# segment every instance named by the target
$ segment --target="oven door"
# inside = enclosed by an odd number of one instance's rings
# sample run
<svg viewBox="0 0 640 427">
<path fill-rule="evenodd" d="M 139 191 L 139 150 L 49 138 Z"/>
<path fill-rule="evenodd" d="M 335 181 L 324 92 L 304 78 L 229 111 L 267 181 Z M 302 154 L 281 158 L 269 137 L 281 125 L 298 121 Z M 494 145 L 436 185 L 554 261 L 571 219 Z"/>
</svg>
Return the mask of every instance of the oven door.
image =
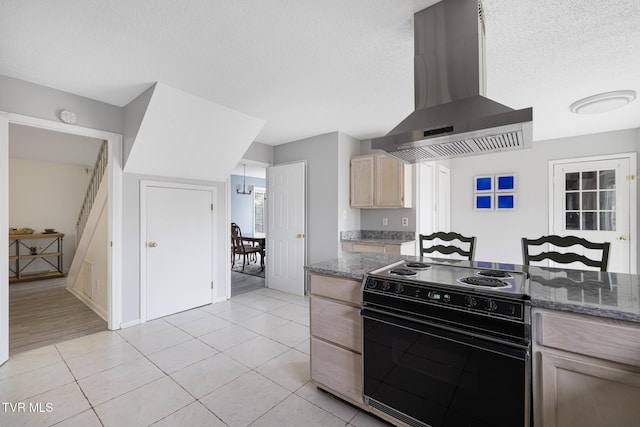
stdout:
<svg viewBox="0 0 640 427">
<path fill-rule="evenodd" d="M 363 358 L 364 396 L 370 406 L 410 425 L 449 426 L 500 426 L 509 427 L 530 425 L 530 346 L 501 342 L 465 332 L 444 328 L 434 324 L 414 321 L 365 308 L 362 312 L 363 322 Z"/>
</svg>

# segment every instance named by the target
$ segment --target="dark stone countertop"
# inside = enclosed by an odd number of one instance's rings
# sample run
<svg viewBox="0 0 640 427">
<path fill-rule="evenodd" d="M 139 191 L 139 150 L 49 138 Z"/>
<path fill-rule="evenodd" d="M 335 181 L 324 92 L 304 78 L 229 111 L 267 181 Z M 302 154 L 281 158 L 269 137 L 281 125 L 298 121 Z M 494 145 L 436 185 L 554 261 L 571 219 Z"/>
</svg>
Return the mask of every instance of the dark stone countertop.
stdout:
<svg viewBox="0 0 640 427">
<path fill-rule="evenodd" d="M 528 272 L 531 278 L 531 285 L 530 289 L 532 306 L 560 311 L 579 313 L 602 317 L 636 322 L 640 322 L 640 276 L 629 274 L 532 267 L 527 267 L 510 264 L 502 268 Z M 347 253 L 338 258 L 305 266 L 306 272 L 325 274 L 360 280 L 369 272 L 404 259 L 420 261 L 420 257 L 396 255 L 363 253 Z M 461 265 L 480 268 L 501 268 L 500 263 L 471 262 L 463 261 Z"/>
</svg>

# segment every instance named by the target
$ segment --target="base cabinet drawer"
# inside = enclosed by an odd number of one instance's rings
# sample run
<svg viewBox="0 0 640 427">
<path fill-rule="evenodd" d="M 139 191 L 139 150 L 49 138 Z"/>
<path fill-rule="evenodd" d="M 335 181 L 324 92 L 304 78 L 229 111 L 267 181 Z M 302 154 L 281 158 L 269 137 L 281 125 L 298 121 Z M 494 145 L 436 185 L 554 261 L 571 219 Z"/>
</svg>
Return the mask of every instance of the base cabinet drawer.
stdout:
<svg viewBox="0 0 640 427">
<path fill-rule="evenodd" d="M 310 341 L 311 347 L 311 379 L 317 384 L 333 393 L 337 393 L 340 397 L 345 398 L 360 406 L 363 406 L 362 371 L 362 355 L 331 344 L 316 338 L 312 337 Z"/>
<path fill-rule="evenodd" d="M 361 323 L 360 311 L 358 308 L 335 302 L 318 297 L 311 296 L 310 313 L 310 329 L 311 335 L 327 340 L 357 352 L 361 352 Z"/>
</svg>

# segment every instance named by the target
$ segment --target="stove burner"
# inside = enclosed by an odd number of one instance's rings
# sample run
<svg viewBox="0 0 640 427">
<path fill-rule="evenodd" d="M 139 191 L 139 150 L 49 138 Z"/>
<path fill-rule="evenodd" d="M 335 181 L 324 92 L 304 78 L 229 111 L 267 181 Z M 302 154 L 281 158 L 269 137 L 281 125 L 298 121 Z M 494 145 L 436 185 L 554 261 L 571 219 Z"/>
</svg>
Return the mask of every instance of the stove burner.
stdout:
<svg viewBox="0 0 640 427">
<path fill-rule="evenodd" d="M 496 288 L 509 287 L 510 285 L 501 280 L 490 277 L 483 277 L 474 276 L 470 277 L 464 277 L 458 280 L 459 282 L 470 285 L 487 287 Z"/>
<path fill-rule="evenodd" d="M 415 275 L 418 273 L 416 271 L 405 268 L 394 268 L 389 270 L 389 273 L 392 274 L 402 276 L 410 276 Z"/>
<path fill-rule="evenodd" d="M 405 262 L 405 267 L 412 269 L 416 269 L 420 270 L 427 269 L 431 268 L 431 264 L 426 263 L 422 262 Z"/>
<path fill-rule="evenodd" d="M 485 277 L 500 278 L 512 278 L 513 276 L 507 272 L 498 270 L 481 270 L 476 272 L 477 275 Z"/>
</svg>

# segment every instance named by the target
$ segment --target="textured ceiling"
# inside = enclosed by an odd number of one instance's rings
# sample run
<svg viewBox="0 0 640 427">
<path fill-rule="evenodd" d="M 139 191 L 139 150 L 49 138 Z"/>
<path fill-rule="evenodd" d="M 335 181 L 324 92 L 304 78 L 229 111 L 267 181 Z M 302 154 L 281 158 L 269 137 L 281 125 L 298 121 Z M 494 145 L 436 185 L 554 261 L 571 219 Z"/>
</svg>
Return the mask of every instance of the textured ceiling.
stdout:
<svg viewBox="0 0 640 427">
<path fill-rule="evenodd" d="M 117 105 L 125 105 L 156 81 L 268 121 L 256 140 L 273 145 L 338 130 L 360 139 L 384 135 L 413 109 L 413 13 L 433 4 L 435 0 L 194 0 L 186 1 L 164 0 L 145 1 L 115 0 L 2 0 L 0 7 L 0 73 Z M 580 98 L 608 90 L 633 89 L 640 92 L 640 0 L 483 0 L 486 18 L 487 70 L 487 96 L 515 108 L 534 106 L 534 140 L 640 127 L 640 104 L 638 100 L 623 109 L 597 116 L 577 116 L 568 112 L 568 105 Z"/>
</svg>

